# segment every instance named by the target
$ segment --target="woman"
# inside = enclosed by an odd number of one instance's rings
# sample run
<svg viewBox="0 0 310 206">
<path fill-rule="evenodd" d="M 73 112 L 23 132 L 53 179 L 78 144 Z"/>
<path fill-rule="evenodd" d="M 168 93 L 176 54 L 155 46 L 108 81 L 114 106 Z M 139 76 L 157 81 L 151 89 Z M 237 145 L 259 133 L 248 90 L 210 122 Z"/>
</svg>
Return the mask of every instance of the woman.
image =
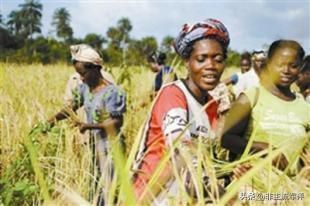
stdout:
<svg viewBox="0 0 310 206">
<path fill-rule="evenodd" d="M 172 67 L 168 66 L 165 64 L 166 60 L 166 54 L 164 53 L 159 53 L 157 56 L 156 53 L 154 53 L 149 56 L 148 56 L 147 60 L 149 64 L 151 69 L 156 75 L 154 85 L 154 92 L 152 95 L 152 100 L 156 95 L 157 93 L 164 84 L 177 80 L 177 77 Z"/>
<path fill-rule="evenodd" d="M 309 136 L 310 110 L 304 99 L 297 96 L 291 91 L 290 87 L 297 78 L 300 71 L 300 67 L 304 56 L 304 51 L 300 44 L 295 41 L 289 40 L 279 40 L 272 43 L 269 49 L 266 67 L 261 75 L 261 85 L 257 88 L 253 88 L 241 94 L 228 113 L 225 119 L 224 130 L 222 141 L 222 146 L 229 149 L 232 154 L 231 159 L 234 159 L 244 152 L 250 138 L 254 141 L 250 146 L 251 152 L 257 152 L 266 149 L 270 146 L 273 148 L 280 148 L 290 144 L 290 147 L 285 149 L 282 154 L 278 155 L 274 160 L 273 165 L 284 171 L 290 162 L 289 174 L 296 174 L 300 165 L 299 166 L 298 156 Z M 238 177 L 249 168 L 240 168 L 236 172 Z"/>
<path fill-rule="evenodd" d="M 77 89 L 79 85 L 83 84 L 83 83 L 79 74 L 80 73 L 74 72 L 69 78 L 67 82 L 64 96 L 64 100 L 65 104 L 71 104 L 71 103 L 73 99 L 73 91 Z M 106 71 L 105 72 L 102 68 L 100 71 L 100 72 L 102 76 L 107 82 L 111 84 L 115 84 L 115 82 L 111 74 Z"/>
<path fill-rule="evenodd" d="M 262 73 L 265 62 L 265 55 L 263 51 L 254 51 L 252 54 L 252 68 L 251 68 L 246 72 L 239 75 L 239 79 L 238 83 L 234 86 L 233 90 L 236 97 L 237 99 L 241 93 L 253 87 L 257 87 L 259 85 L 260 79 L 260 74 Z"/>
<path fill-rule="evenodd" d="M 237 75 L 237 77 L 238 81 L 233 85 L 232 90 L 233 95 L 237 97 L 241 92 L 244 89 L 243 86 L 244 81 L 242 79 L 245 75 L 251 68 L 252 64 L 251 63 L 251 55 L 249 52 L 245 52 L 241 54 L 240 65 L 240 71 L 232 75 Z"/>
<path fill-rule="evenodd" d="M 250 70 L 251 66 L 251 56 L 249 52 L 243 52 L 245 53 L 241 54 L 240 65 L 241 73 L 244 73 Z"/>
<path fill-rule="evenodd" d="M 146 188 L 148 183 L 165 154 L 180 135 L 182 135 L 181 141 L 182 145 L 189 145 L 194 138 L 201 137 L 207 139 L 213 139 L 215 135 L 214 131 L 218 116 L 218 105 L 208 91 L 214 90 L 218 84 L 225 65 L 225 61 L 227 54 L 227 48 L 230 40 L 228 32 L 224 25 L 219 21 L 214 19 L 207 19 L 207 20 L 191 25 L 186 24 L 175 41 L 175 50 L 183 60 L 188 70 L 188 78 L 176 81 L 162 88 L 154 102 L 149 119 L 144 127 L 144 131 L 136 158 L 136 163 L 134 167 L 137 171 L 135 174 L 134 183 L 135 194 L 139 201 L 144 202 L 150 202 L 152 195 L 158 196 L 161 187 L 172 179 L 172 164 L 170 161 L 165 165 L 165 169 L 160 175 L 155 186 L 150 188 Z M 174 155 L 179 158 L 178 154 L 182 153 L 182 148 L 178 147 Z M 189 128 L 185 128 L 190 121 L 192 123 Z M 202 107 L 208 103 L 209 105 L 206 109 Z M 150 193 L 144 191 L 151 189 Z M 184 135 L 181 134 L 184 130 Z"/>
<path fill-rule="evenodd" d="M 299 91 L 303 96 L 308 103 L 310 103 L 310 55 L 307 55 L 304 59 L 301 69 L 301 71 L 299 75 L 296 83 L 299 88 Z"/>
<path fill-rule="evenodd" d="M 108 154 L 111 142 L 117 142 L 110 138 L 109 137 L 109 142 L 107 136 L 116 136 L 122 126 L 124 113 L 126 110 L 126 102 L 125 93 L 116 86 L 105 79 L 103 77 L 100 71 L 102 60 L 97 52 L 89 46 L 84 44 L 70 46 L 74 69 L 79 74 L 83 83 L 78 85 L 76 90 L 73 93 L 73 98 L 68 108 L 63 109 L 48 121 L 52 126 L 58 121 L 65 119 L 69 116 L 71 110 L 76 111 L 79 107 L 84 106 L 87 118 L 87 122 L 75 122 L 82 133 L 88 130 L 90 131 L 90 144 L 94 153 L 93 155 L 97 157 L 100 174 L 107 173 L 111 176 L 113 171 L 113 166 L 110 155 Z M 93 172 L 96 174 L 97 167 L 95 166 Z M 94 166 L 97 165 L 95 159 L 94 157 Z"/>
<path fill-rule="evenodd" d="M 258 74 L 259 75 L 265 65 L 266 61 L 266 55 L 264 51 L 260 50 L 261 51 L 253 51 L 252 56 L 253 69 L 255 70 L 256 74 Z"/>
</svg>

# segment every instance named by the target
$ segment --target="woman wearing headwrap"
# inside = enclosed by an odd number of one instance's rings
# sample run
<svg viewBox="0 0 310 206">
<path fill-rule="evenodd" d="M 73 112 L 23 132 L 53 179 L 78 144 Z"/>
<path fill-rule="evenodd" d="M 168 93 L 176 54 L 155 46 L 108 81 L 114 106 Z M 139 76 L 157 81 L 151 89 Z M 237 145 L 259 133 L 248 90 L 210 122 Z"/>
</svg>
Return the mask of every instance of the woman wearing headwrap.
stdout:
<svg viewBox="0 0 310 206">
<path fill-rule="evenodd" d="M 175 50 L 183 60 L 188 70 L 188 75 L 186 79 L 179 80 L 165 86 L 160 90 L 154 102 L 140 142 L 140 147 L 136 156 L 134 183 L 135 194 L 139 202 L 149 202 L 153 201 L 152 197 L 159 197 L 162 189 L 169 182 L 173 179 L 172 162 L 168 161 L 153 187 L 148 188 L 148 184 L 159 164 L 167 152 L 174 150 L 173 155 L 178 159 L 182 150 L 181 146 L 174 149 L 172 145 L 180 140 L 181 145 L 190 145 L 194 139 L 200 137 L 207 140 L 212 140 L 215 136 L 215 128 L 217 121 L 219 112 L 228 108 L 226 104 L 219 103 L 215 100 L 220 100 L 227 97 L 218 93 L 224 94 L 220 86 L 220 92 L 216 89 L 225 66 L 225 61 L 227 54 L 227 48 L 230 40 L 228 32 L 225 27 L 220 21 L 213 19 L 207 19 L 207 20 L 191 25 L 186 24 L 175 41 Z M 203 107 L 208 104 L 207 108 Z M 189 127 L 186 126 L 191 123 Z"/>
<path fill-rule="evenodd" d="M 73 91 L 73 98 L 70 103 L 68 108 L 63 109 L 50 119 L 49 123 L 53 125 L 58 121 L 65 119 L 69 116 L 71 110 L 76 111 L 79 107 L 84 106 L 87 118 L 87 122 L 75 122 L 83 134 L 87 129 L 90 133 L 90 139 L 91 145 L 96 154 L 98 161 L 101 174 L 104 172 L 111 175 L 113 168 L 109 152 L 110 144 L 118 142 L 107 138 L 108 135 L 112 135 L 116 136 L 122 126 L 124 113 L 126 110 L 126 97 L 124 92 L 118 87 L 105 78 L 100 71 L 102 60 L 97 52 L 91 47 L 84 44 L 70 46 L 70 48 L 74 67 L 80 78 L 83 83 L 78 85 L 76 89 Z M 95 166 L 93 170 L 97 170 Z"/>
<path fill-rule="evenodd" d="M 64 97 L 64 104 L 66 105 L 70 105 L 74 99 L 74 91 L 76 91 L 77 90 L 79 86 L 83 84 L 83 82 L 79 73 L 78 72 L 74 72 L 69 78 L 66 85 Z M 85 47 L 84 52 L 85 55 L 85 49 L 87 49 L 91 52 L 88 52 L 88 60 L 86 61 L 92 61 L 91 56 L 93 55 L 97 60 L 93 61 L 98 63 L 102 62 L 101 58 L 97 52 L 92 48 L 85 44 L 83 46 L 81 43 L 80 47 Z M 102 76 L 107 83 L 114 84 L 115 84 L 115 82 L 112 75 L 106 71 L 102 68 L 100 72 Z M 79 118 L 84 121 L 87 121 L 87 119 L 84 107 L 80 107 L 76 112 Z M 89 136 L 88 134 L 80 134 L 80 141 L 78 142 L 84 143 L 88 142 Z"/>
</svg>

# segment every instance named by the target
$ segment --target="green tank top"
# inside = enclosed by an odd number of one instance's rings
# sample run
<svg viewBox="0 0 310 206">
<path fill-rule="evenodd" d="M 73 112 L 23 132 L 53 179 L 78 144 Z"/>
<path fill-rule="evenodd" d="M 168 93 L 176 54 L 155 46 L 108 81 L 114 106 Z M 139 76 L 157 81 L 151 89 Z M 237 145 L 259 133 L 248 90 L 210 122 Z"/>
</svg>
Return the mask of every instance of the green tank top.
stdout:
<svg viewBox="0 0 310 206">
<path fill-rule="evenodd" d="M 302 148 L 309 139 L 310 113 L 310 104 L 306 103 L 303 98 L 297 97 L 292 101 L 285 101 L 273 95 L 262 86 L 257 87 L 259 88 L 253 88 L 244 92 L 250 101 L 252 109 L 251 115 L 245 137 L 249 139 L 253 135 L 253 140 L 256 141 L 265 142 L 270 144 L 274 147 L 278 148 L 285 144 L 290 144 L 290 147 L 283 152 L 289 162 L 293 161 L 292 166 L 290 169 L 291 173 L 296 173 L 296 169 L 298 168 L 298 158 Z"/>
</svg>

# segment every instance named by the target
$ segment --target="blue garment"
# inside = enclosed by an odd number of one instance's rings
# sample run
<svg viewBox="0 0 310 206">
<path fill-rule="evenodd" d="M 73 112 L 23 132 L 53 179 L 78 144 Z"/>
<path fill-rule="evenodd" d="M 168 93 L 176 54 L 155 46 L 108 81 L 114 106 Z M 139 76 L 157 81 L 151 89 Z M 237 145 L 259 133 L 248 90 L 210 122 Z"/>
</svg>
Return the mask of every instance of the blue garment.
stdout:
<svg viewBox="0 0 310 206">
<path fill-rule="evenodd" d="M 126 110 L 126 97 L 125 93 L 116 86 L 111 84 L 103 88 L 95 93 L 91 93 L 87 84 L 81 84 L 78 88 L 74 95 L 74 104 L 78 104 L 80 106 L 84 106 L 86 112 L 87 118 L 87 123 L 94 124 L 102 122 L 110 117 L 121 117 Z M 99 135 L 101 137 L 105 137 L 106 135 L 104 131 L 99 129 L 91 130 L 91 131 L 95 136 Z"/>
<path fill-rule="evenodd" d="M 154 88 L 156 92 L 160 90 L 161 86 L 162 86 L 163 80 L 164 75 L 173 73 L 173 68 L 168 66 L 164 66 L 164 68 L 159 71 L 156 75 L 155 80 L 155 88 Z M 175 75 L 174 78 L 175 81 L 177 79 Z"/>
</svg>

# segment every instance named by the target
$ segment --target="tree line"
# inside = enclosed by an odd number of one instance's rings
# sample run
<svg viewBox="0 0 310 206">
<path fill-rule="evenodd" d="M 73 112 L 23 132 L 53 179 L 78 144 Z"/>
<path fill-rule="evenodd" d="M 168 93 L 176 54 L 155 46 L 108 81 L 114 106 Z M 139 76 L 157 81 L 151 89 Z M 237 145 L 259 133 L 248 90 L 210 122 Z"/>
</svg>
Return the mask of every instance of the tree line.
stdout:
<svg viewBox="0 0 310 206">
<path fill-rule="evenodd" d="M 48 36 L 43 36 L 41 33 L 42 22 L 41 24 L 43 5 L 37 0 L 27 0 L 22 4 L 18 5 L 18 9 L 11 11 L 6 19 L 0 12 L 0 61 L 19 63 L 31 63 L 35 62 L 39 63 L 48 64 L 60 62 L 70 62 L 70 55 L 68 46 L 72 44 L 85 43 L 90 45 L 100 52 L 105 63 L 111 65 L 141 65 L 145 64 L 146 55 L 156 51 L 161 51 L 167 53 L 168 61 L 176 57 L 172 45 L 174 37 L 166 36 L 159 44 L 155 37 L 151 36 L 147 36 L 140 39 L 135 39 L 130 36 L 133 26 L 128 18 L 120 18 L 115 26 L 109 27 L 104 37 L 102 34 L 89 33 L 83 38 L 78 38 L 74 37 L 74 32 L 71 26 L 71 16 L 69 12 L 66 8 L 57 8 L 54 12 L 52 17 L 51 26 L 52 30 Z M 239 53 L 229 49 L 227 66 L 238 65 L 240 57 Z"/>
</svg>

